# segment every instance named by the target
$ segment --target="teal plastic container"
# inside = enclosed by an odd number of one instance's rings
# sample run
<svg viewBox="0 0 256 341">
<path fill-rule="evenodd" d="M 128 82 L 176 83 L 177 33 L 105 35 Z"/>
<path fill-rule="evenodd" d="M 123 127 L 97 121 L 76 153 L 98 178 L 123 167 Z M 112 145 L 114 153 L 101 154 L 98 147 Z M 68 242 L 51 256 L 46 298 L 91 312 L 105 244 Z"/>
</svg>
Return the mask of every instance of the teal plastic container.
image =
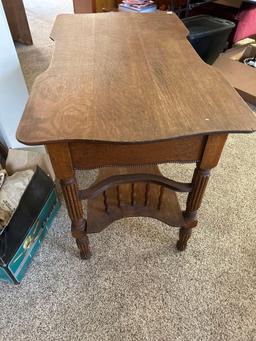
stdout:
<svg viewBox="0 0 256 341">
<path fill-rule="evenodd" d="M 34 256 L 39 248 L 57 213 L 60 207 L 60 203 L 52 180 L 38 168 L 29 185 L 22 198 L 19 206 L 11 222 L 4 232 L 0 237 L 0 280 L 8 283 L 19 284 L 24 277 L 27 270 Z M 35 191 L 38 186 L 41 186 L 41 190 Z M 29 202 L 25 199 L 29 196 Z"/>
</svg>

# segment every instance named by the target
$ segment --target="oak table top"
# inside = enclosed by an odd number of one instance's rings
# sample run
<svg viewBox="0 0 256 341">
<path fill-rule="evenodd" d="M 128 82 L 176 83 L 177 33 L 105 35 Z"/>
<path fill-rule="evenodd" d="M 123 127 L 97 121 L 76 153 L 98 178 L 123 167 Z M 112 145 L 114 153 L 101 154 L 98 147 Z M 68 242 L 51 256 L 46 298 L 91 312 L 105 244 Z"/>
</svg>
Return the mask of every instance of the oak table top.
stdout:
<svg viewBox="0 0 256 341">
<path fill-rule="evenodd" d="M 136 143 L 166 140 L 178 137 L 221 132 L 250 132 L 256 130 L 256 119 L 247 105 L 216 69 L 202 62 L 186 38 L 188 31 L 175 14 L 158 13 L 150 14 L 116 13 L 61 15 L 57 17 L 51 36 L 55 43 L 55 48 L 52 60 L 48 69 L 36 79 L 17 132 L 17 139 L 26 144 L 32 145 L 71 140 L 100 141 L 123 143 Z"/>
</svg>

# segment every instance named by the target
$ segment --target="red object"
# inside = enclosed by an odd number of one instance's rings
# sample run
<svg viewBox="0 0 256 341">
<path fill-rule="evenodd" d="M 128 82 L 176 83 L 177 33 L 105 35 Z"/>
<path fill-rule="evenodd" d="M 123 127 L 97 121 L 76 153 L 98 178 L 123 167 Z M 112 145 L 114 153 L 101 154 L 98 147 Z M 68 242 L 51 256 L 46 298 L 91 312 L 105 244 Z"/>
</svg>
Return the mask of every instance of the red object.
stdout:
<svg viewBox="0 0 256 341">
<path fill-rule="evenodd" d="M 233 38 L 233 43 L 235 43 L 243 39 L 256 35 L 256 6 L 251 6 L 249 7 L 244 9 L 236 15 L 235 19 L 238 21 L 237 27 Z"/>
</svg>

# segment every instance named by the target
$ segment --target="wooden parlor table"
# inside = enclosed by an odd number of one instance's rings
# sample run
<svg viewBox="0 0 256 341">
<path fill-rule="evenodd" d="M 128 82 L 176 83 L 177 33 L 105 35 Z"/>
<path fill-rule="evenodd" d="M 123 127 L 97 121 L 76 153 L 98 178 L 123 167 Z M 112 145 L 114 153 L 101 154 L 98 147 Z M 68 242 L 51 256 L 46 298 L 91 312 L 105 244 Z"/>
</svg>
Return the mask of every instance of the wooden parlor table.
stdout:
<svg viewBox="0 0 256 341">
<path fill-rule="evenodd" d="M 134 216 L 149 216 L 160 220 L 169 225 L 180 227 L 179 239 L 177 243 L 178 250 L 184 250 L 192 230 L 197 224 L 197 213 L 212 169 L 217 165 L 224 145 L 229 133 L 248 133 L 256 130 L 256 119 L 250 109 L 217 70 L 201 61 L 186 38 L 188 31 L 175 14 L 157 13 L 151 14 L 102 13 L 92 14 L 61 15 L 57 17 L 51 36 L 55 43 L 55 50 L 50 67 L 36 79 L 17 132 L 18 141 L 30 145 L 45 144 L 57 177 L 61 184 L 72 225 L 72 233 L 80 250 L 81 258 L 88 258 L 90 254 L 87 233 L 98 232 L 118 218 Z M 196 163 L 195 171 L 191 183 L 182 183 L 163 177 L 156 164 L 169 162 Z M 99 168 L 99 176 L 95 183 L 87 189 L 79 190 L 74 170 Z M 181 210 L 175 192 L 188 193 L 185 211 Z M 84 217 L 81 202 L 84 198 L 88 200 L 87 222 Z"/>
</svg>

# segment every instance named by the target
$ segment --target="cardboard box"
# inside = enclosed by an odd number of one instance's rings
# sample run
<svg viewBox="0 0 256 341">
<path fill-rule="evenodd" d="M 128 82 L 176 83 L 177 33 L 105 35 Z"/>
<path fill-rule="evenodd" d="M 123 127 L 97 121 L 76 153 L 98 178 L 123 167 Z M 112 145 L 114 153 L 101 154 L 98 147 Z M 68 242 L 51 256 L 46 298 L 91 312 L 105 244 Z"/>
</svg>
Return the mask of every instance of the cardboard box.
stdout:
<svg viewBox="0 0 256 341">
<path fill-rule="evenodd" d="M 224 53 L 220 55 L 213 65 L 220 71 L 227 80 L 238 92 L 244 100 L 256 106 L 256 68 L 247 65 L 243 63 L 243 59 L 250 57 L 256 57 L 256 45 L 250 44 L 242 47 L 229 49 Z"/>
<path fill-rule="evenodd" d="M 217 0 L 216 3 L 221 5 L 230 7 L 239 8 L 241 7 L 243 0 Z"/>
</svg>

